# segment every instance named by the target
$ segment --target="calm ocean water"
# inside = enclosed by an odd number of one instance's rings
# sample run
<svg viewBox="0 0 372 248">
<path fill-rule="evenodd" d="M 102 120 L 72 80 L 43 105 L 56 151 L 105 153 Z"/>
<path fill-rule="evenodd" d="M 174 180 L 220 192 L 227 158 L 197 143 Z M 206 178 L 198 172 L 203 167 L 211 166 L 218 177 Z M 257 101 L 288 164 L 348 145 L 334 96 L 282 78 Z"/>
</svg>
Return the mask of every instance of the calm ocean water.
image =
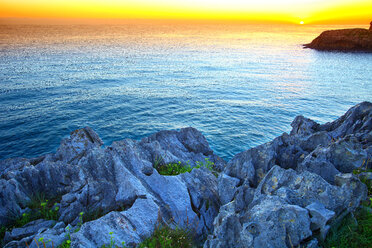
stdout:
<svg viewBox="0 0 372 248">
<path fill-rule="evenodd" d="M 127 138 L 138 139 L 160 130 L 192 126 L 202 131 L 217 154 L 229 160 L 234 154 L 266 142 L 291 129 L 290 124 L 295 116 L 301 114 L 322 123 L 334 120 L 352 106 L 362 101 L 372 101 L 372 54 L 358 53 L 321 52 L 303 49 L 301 44 L 309 42 L 323 30 L 344 27 L 320 26 L 211 25 L 127 25 L 115 26 L 4 26 L 0 26 L 0 159 L 12 157 L 30 157 L 56 151 L 62 138 L 68 136 L 71 130 L 90 125 L 108 146 L 113 141 Z"/>
</svg>

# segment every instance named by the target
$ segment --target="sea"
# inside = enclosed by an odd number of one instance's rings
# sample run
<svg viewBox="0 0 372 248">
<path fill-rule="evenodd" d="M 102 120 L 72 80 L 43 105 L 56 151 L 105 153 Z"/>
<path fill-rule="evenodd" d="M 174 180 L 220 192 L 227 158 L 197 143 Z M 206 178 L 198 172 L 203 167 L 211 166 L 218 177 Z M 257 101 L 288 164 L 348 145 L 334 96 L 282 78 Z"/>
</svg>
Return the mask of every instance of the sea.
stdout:
<svg viewBox="0 0 372 248">
<path fill-rule="evenodd" d="M 228 161 L 236 154 L 269 141 L 285 132 L 290 132 L 292 120 L 299 114 L 321 123 L 333 121 L 354 105 L 363 101 L 372 101 L 372 53 L 322 52 L 303 48 L 303 44 L 310 42 L 324 30 L 355 27 L 354 26 L 233 24 L 170 24 L 132 23 L 119 25 L 0 25 L 0 160 L 13 157 L 33 157 L 54 152 L 59 147 L 61 139 L 68 137 L 71 131 L 87 126 L 91 127 L 100 135 L 106 147 L 114 141 L 128 138 L 138 140 L 161 130 L 175 130 L 191 126 L 201 131 L 216 154 Z"/>
</svg>

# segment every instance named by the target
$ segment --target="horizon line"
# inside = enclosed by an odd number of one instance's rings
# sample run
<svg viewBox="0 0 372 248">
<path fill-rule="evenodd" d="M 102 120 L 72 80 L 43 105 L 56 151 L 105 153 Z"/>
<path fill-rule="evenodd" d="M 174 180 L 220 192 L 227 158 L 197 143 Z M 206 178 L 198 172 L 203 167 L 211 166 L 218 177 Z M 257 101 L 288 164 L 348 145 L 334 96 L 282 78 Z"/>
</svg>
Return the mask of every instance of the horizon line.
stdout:
<svg viewBox="0 0 372 248">
<path fill-rule="evenodd" d="M 91 24 L 96 25 L 103 24 L 101 25 L 110 24 L 147 24 L 145 23 L 154 24 L 200 24 L 198 23 L 207 24 L 279 24 L 296 25 L 300 24 L 292 21 L 259 19 L 215 19 L 189 18 L 191 19 L 183 18 L 112 18 L 78 18 L 38 17 L 0 17 L 0 25 L 23 24 L 46 24 L 50 25 L 71 24 Z M 359 19 L 343 20 L 338 19 L 311 21 L 303 24 L 307 25 L 369 25 L 371 21 L 364 18 Z"/>
</svg>

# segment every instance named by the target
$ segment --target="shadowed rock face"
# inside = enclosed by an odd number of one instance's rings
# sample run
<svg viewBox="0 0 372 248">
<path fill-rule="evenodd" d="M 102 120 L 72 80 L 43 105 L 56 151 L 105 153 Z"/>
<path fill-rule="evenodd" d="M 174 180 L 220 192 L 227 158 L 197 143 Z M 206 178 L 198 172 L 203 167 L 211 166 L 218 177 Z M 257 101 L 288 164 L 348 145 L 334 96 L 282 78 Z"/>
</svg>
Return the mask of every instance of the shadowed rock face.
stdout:
<svg viewBox="0 0 372 248">
<path fill-rule="evenodd" d="M 372 52 L 372 23 L 369 29 L 370 30 L 357 28 L 356 29 L 352 29 L 332 30 L 324 32 L 310 43 L 303 46 L 306 48 L 310 48 L 318 50 L 322 50 L 349 51 L 361 51 Z"/>
</svg>

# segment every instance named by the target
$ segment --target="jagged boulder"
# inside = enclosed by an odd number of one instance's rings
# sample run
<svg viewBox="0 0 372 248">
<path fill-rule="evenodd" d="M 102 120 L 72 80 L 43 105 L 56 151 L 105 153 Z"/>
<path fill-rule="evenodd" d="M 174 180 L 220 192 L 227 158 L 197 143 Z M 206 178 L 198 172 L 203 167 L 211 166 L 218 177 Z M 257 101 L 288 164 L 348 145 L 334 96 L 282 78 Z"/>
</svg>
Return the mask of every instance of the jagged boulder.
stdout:
<svg viewBox="0 0 372 248">
<path fill-rule="evenodd" d="M 340 179 L 336 180 L 339 186 L 329 184 L 321 176 L 307 171 L 299 173 L 291 169 L 284 169 L 275 165 L 261 181 L 256 189 L 249 189 L 254 191 L 254 196 L 245 200 L 243 205 L 239 203 L 238 196 L 231 202 L 221 207 L 221 210 L 214 222 L 214 231 L 203 247 L 231 247 L 235 243 L 234 247 L 293 247 L 306 244 L 312 236 L 314 231 L 319 231 L 323 239 L 326 235 L 330 224 L 334 217 L 353 211 L 367 195 L 367 187 L 349 173 L 348 176 L 340 175 Z"/>
<path fill-rule="evenodd" d="M 102 141 L 96 133 L 89 127 L 84 128 L 75 130 L 76 131 L 71 132 L 70 137 L 63 140 L 62 141 L 59 148 L 54 156 L 57 159 L 69 164 L 76 164 L 80 159 L 86 155 L 86 152 L 93 148 L 103 145 Z"/>
</svg>

